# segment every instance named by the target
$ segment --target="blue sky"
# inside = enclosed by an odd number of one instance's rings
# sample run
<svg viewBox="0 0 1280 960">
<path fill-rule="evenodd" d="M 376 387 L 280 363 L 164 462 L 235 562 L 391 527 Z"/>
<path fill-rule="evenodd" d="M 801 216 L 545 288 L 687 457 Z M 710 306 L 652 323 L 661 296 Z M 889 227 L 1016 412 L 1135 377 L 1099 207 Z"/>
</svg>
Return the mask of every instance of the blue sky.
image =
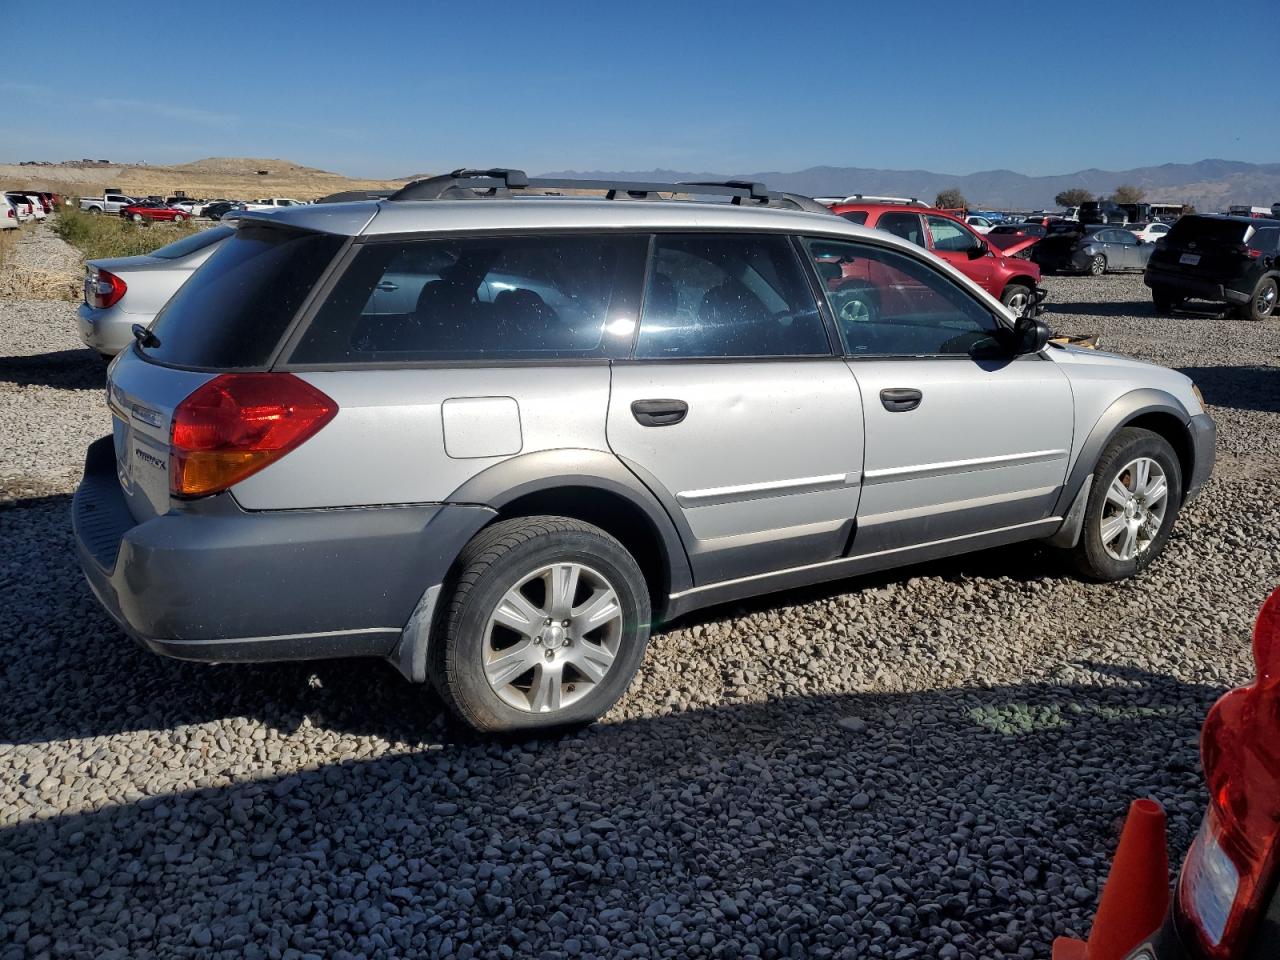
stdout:
<svg viewBox="0 0 1280 960">
<path fill-rule="evenodd" d="M 1261 162 L 1280 162 L 1280 123 L 1274 78 L 1260 82 L 1240 46 L 1275 25 L 1276 0 L 1049 2 L 750 3 L 680 4 L 305 2 L 219 0 L 192 16 L 172 2 L 85 3 L 62 0 L 55 32 L 73 24 L 75 42 L 61 38 L 40 50 L 13 49 L 0 65 L 0 101 L 33 123 L 8 124 L 0 138 L 0 160 L 94 158 L 167 164 L 214 156 L 280 157 L 353 175 L 392 177 L 465 165 L 508 165 L 530 170 L 667 168 L 728 173 L 848 165 L 963 173 L 1003 167 L 1031 174 L 1065 173 L 1092 166 L 1110 169 L 1215 157 Z M 0 0 L 10 23 L 43 23 L 48 0 Z"/>
</svg>

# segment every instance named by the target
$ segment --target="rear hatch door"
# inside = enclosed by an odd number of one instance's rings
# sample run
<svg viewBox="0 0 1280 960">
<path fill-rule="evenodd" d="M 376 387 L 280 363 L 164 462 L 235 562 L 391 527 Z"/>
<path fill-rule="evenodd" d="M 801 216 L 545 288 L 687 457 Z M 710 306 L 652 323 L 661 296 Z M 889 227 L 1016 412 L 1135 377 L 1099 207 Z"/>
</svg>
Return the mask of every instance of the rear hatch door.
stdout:
<svg viewBox="0 0 1280 960">
<path fill-rule="evenodd" d="M 346 242 L 346 237 L 272 224 L 244 222 L 183 284 L 151 323 L 147 343 L 133 345 L 112 366 L 108 382 L 108 400 L 112 410 L 118 478 L 135 518 L 141 521 L 170 510 L 170 442 L 174 413 L 185 398 L 205 383 L 223 374 L 266 371 L 310 292 Z"/>
<path fill-rule="evenodd" d="M 1184 217 L 1178 221 L 1153 253 L 1149 261 L 1150 265 L 1183 274 L 1220 280 L 1239 277 L 1248 264 L 1250 258 L 1243 248 L 1255 229 L 1250 224 L 1234 220 L 1202 217 Z"/>
</svg>

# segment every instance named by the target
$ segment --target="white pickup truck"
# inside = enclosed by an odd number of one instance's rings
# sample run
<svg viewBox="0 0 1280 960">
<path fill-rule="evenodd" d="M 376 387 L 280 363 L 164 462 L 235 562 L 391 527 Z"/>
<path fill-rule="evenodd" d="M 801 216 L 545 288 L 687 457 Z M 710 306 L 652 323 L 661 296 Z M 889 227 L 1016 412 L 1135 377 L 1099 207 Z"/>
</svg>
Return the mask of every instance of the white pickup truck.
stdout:
<svg viewBox="0 0 1280 960">
<path fill-rule="evenodd" d="M 133 197 L 120 193 L 107 192 L 101 198 L 81 198 L 80 203 L 80 210 L 95 214 L 109 213 L 118 214 L 122 208 L 129 206 L 137 202 Z"/>
<path fill-rule="evenodd" d="M 290 198 L 263 198 L 248 202 L 244 205 L 244 209 L 252 211 L 269 210 L 293 206 L 305 205 L 303 201 Z"/>
</svg>

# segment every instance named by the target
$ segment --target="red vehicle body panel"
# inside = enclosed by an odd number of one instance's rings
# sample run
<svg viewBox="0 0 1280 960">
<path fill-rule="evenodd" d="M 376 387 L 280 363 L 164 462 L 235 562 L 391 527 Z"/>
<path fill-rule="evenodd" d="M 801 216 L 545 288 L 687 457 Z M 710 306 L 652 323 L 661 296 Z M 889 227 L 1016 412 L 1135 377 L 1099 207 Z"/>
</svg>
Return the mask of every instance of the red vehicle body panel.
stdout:
<svg viewBox="0 0 1280 960">
<path fill-rule="evenodd" d="M 135 214 L 141 216 L 143 220 L 160 221 L 172 221 L 180 217 L 187 220 L 188 215 L 183 211 L 168 207 L 149 207 L 133 205 L 121 209 L 120 216 L 126 219 L 133 219 Z"/>
<path fill-rule="evenodd" d="M 843 216 L 850 213 L 865 214 L 864 226 L 878 228 L 886 214 L 893 214 L 898 221 L 905 215 L 917 215 L 920 219 L 920 236 L 926 243 L 919 244 L 946 261 L 999 300 L 1011 282 L 1035 289 L 1042 278 L 1038 265 L 1025 259 L 1012 257 L 1014 253 L 1035 243 L 1038 238 L 1024 238 L 1030 242 L 1000 250 L 974 231 L 962 220 L 938 209 L 885 204 L 842 203 L 831 206 L 832 213 Z M 984 255 L 974 258 L 965 253 L 937 249 L 932 234 L 927 228 L 928 217 L 942 218 L 972 237 L 987 248 Z M 898 230 L 892 230 L 899 236 L 904 235 Z"/>
</svg>

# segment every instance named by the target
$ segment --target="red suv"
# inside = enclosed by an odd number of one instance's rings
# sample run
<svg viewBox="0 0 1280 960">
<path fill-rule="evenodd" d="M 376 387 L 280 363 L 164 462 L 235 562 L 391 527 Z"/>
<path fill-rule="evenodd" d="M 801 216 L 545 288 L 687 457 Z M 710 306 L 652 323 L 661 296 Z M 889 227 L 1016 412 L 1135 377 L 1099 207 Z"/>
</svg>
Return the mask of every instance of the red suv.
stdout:
<svg viewBox="0 0 1280 960">
<path fill-rule="evenodd" d="M 1039 315 L 1046 292 L 1039 287 L 1041 274 L 1038 266 L 1027 259 L 1014 256 L 1018 251 L 1034 244 L 1038 238 L 1028 236 L 1025 243 L 1014 243 L 1001 250 L 996 249 L 984 238 L 962 221 L 937 209 L 896 204 L 870 203 L 837 203 L 831 207 L 832 212 L 853 222 L 892 233 L 919 245 L 949 263 L 999 300 L 1015 314 Z"/>
</svg>

